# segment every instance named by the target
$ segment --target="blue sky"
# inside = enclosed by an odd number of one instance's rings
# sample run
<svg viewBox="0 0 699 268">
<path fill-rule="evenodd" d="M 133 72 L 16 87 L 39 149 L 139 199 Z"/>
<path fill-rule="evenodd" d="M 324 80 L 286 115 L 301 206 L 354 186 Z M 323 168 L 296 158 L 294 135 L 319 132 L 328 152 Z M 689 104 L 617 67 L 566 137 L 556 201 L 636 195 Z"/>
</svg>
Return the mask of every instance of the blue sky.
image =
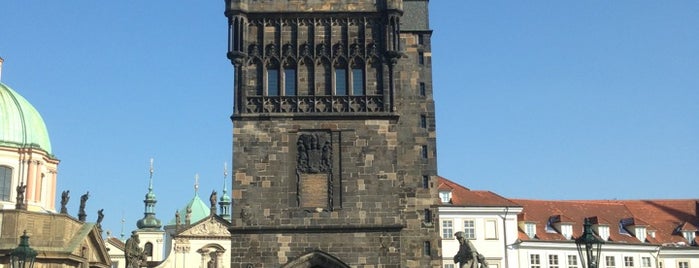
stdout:
<svg viewBox="0 0 699 268">
<path fill-rule="evenodd" d="M 438 162 L 439 174 L 472 189 L 490 190 L 506 197 L 540 199 L 606 199 L 697 198 L 696 183 L 699 173 L 699 20 L 699 1 L 469 1 L 435 0 L 430 1 L 435 99 L 437 107 Z M 143 198 L 147 191 L 149 158 L 155 158 L 154 186 L 158 199 L 157 216 L 165 223 L 193 196 L 195 173 L 200 174 L 200 194 L 205 201 L 212 190 L 222 191 L 224 162 L 231 162 L 232 67 L 226 58 L 226 20 L 223 14 L 223 1 L 29 1 L 0 1 L 0 57 L 4 58 L 2 81 L 22 94 L 41 112 L 48 126 L 55 155 L 60 159 L 58 191 L 70 189 L 73 197 L 68 211 L 76 215 L 79 195 L 90 190 L 91 197 L 87 204 L 88 220 L 95 221 L 97 209 L 105 208 L 105 228 L 119 235 L 123 214 L 126 233 L 135 228 L 135 222 L 143 216 Z"/>
</svg>

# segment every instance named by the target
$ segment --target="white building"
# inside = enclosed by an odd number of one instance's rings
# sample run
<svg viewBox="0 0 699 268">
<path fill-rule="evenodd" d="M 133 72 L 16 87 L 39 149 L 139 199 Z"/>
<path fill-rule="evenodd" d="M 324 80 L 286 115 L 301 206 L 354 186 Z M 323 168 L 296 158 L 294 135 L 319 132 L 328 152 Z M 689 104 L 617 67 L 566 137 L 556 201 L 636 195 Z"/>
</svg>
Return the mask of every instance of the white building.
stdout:
<svg viewBox="0 0 699 268">
<path fill-rule="evenodd" d="M 479 252 L 485 256 L 491 268 L 511 267 L 518 262 L 517 253 L 510 246 L 518 240 L 517 223 L 517 215 L 522 211 L 522 207 L 515 203 L 494 193 L 487 191 L 472 191 L 460 185 L 440 177 L 439 182 L 439 192 L 441 204 L 438 211 L 438 215 L 440 228 L 443 263 L 443 268 L 455 268 L 453 259 L 459 248 L 459 243 L 454 237 L 454 232 L 463 231 Z"/>
<path fill-rule="evenodd" d="M 594 235 L 604 241 L 598 268 L 699 268 L 699 249 L 696 235 L 699 228 L 699 200 L 669 200 L 555 201 L 508 199 L 487 191 L 473 191 L 440 177 L 440 196 L 442 203 L 439 209 L 440 229 L 442 236 L 443 267 L 448 268 L 454 267 L 452 258 L 457 252 L 459 245 L 452 237 L 455 232 L 462 231 L 473 237 L 472 242 L 479 252 L 486 257 L 491 268 L 584 268 L 585 264 L 580 259 L 574 240 L 581 235 L 585 218 L 591 221 Z"/>
</svg>

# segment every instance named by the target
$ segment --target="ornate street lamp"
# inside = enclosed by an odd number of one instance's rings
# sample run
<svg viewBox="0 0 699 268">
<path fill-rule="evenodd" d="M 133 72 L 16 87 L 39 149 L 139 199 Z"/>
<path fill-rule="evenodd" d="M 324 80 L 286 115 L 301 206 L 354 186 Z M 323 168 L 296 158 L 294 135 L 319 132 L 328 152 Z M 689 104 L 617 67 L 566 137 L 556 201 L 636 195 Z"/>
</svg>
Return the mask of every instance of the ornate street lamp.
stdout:
<svg viewBox="0 0 699 268">
<path fill-rule="evenodd" d="M 37 252 L 29 246 L 29 236 L 27 236 L 26 229 L 23 234 L 20 238 L 20 242 L 17 248 L 16 248 L 9 253 L 12 268 L 33 268 L 35 259 L 37 255 Z"/>
<path fill-rule="evenodd" d="M 591 226 L 590 220 L 586 217 L 584 220 L 584 227 L 582 235 L 575 240 L 575 241 L 579 255 L 582 261 L 582 268 L 598 268 L 602 244 L 605 242 L 597 238 L 593 233 Z"/>
</svg>

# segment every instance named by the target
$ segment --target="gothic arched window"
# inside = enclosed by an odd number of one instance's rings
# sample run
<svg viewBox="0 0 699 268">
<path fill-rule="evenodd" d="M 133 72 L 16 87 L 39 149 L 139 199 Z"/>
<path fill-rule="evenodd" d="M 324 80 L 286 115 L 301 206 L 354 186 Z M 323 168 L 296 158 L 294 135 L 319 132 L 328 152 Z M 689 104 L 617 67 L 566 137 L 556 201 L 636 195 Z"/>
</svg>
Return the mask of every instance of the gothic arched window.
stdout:
<svg viewBox="0 0 699 268">
<path fill-rule="evenodd" d="M 267 96 L 280 96 L 280 90 L 279 67 L 279 63 L 275 59 L 271 59 L 268 63 L 266 67 L 266 88 Z"/>
</svg>

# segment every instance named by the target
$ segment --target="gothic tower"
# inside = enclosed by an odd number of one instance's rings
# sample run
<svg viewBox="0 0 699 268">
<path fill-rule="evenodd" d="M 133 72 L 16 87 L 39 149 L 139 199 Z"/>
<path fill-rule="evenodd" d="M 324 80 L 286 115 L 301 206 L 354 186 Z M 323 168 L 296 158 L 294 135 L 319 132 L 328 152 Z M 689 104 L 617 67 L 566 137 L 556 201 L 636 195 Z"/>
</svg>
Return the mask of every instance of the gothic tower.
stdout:
<svg viewBox="0 0 699 268">
<path fill-rule="evenodd" d="M 233 128 L 233 197 L 231 267 L 441 267 L 438 228 L 433 212 L 437 205 L 434 108 L 431 83 L 430 41 L 431 33 L 428 23 L 428 0 L 225 0 L 229 29 L 228 57 L 235 68 Z"/>
</svg>

